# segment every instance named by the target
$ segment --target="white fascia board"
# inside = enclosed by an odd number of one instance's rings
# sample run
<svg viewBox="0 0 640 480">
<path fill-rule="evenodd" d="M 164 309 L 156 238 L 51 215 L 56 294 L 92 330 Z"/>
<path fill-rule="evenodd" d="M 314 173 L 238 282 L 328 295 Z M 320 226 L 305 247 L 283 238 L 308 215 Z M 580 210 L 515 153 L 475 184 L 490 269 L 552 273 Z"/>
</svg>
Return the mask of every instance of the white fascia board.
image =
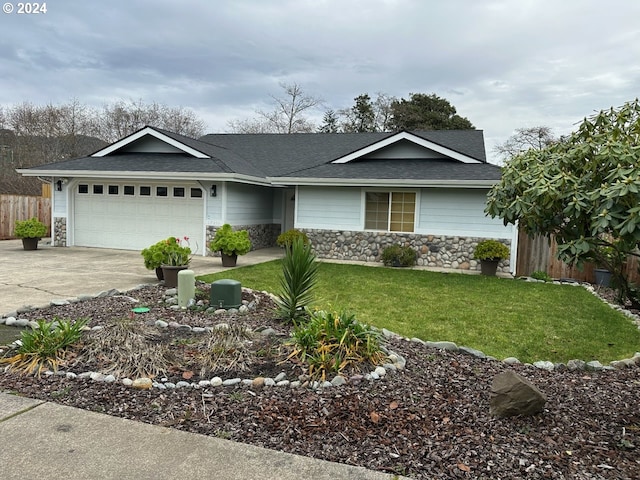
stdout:
<svg viewBox="0 0 640 480">
<path fill-rule="evenodd" d="M 150 135 L 174 147 L 179 149 L 188 154 L 192 155 L 197 158 L 210 158 L 210 156 L 192 148 L 172 138 L 149 127 L 146 127 L 141 130 L 110 145 L 90 156 L 93 157 L 103 157 L 147 135 Z"/>
<path fill-rule="evenodd" d="M 426 179 L 422 180 L 418 179 L 341 179 L 281 177 L 271 177 L 267 179 L 275 186 L 285 186 L 289 185 L 304 186 L 358 186 L 369 187 L 373 186 L 380 187 L 438 187 L 461 188 L 489 188 L 498 183 L 498 180 L 432 180 Z"/>
<path fill-rule="evenodd" d="M 456 160 L 466 163 L 483 163 L 483 162 L 437 144 L 407 132 L 400 132 L 364 148 L 335 160 L 330 163 L 336 164 L 343 164 L 362 157 L 402 140 L 407 140 L 413 143 L 434 151 Z"/>
<path fill-rule="evenodd" d="M 71 177 L 105 179 L 157 180 L 165 180 L 169 181 L 186 180 L 219 181 L 228 181 L 267 186 L 271 186 L 271 183 L 263 178 L 233 173 L 208 174 L 200 172 L 162 172 L 140 171 L 104 171 L 82 170 L 51 171 L 45 170 L 19 169 L 18 172 L 25 176 L 42 176 Z"/>
</svg>

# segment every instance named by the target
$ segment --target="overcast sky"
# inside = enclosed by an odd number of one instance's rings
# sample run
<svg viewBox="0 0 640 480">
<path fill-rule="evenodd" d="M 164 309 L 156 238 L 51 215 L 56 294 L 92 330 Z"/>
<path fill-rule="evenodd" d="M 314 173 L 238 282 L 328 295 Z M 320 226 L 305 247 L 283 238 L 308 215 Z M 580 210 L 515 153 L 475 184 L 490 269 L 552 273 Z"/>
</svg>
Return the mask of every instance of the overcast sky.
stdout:
<svg viewBox="0 0 640 480">
<path fill-rule="evenodd" d="M 50 0 L 45 14 L 18 14 L 18 2 L 3 2 L 5 11 L 13 6 L 13 13 L 0 13 L 0 104 L 6 106 L 27 101 L 37 104 L 65 103 L 73 98 L 96 107 L 119 100 L 140 100 L 190 108 L 206 121 L 209 132 L 226 132 L 228 120 L 253 117 L 256 109 L 269 110 L 269 95 L 280 95 L 279 82 L 298 83 L 305 92 L 324 99 L 324 109 L 352 107 L 355 95 L 380 92 L 407 99 L 410 93 L 434 93 L 449 100 L 476 128 L 484 130 L 488 156 L 493 159 L 492 147 L 508 138 L 516 128 L 544 125 L 552 127 L 557 135 L 569 133 L 582 118 L 601 109 L 617 106 L 640 95 L 640 1 L 634 0 L 233 0 Z"/>
</svg>

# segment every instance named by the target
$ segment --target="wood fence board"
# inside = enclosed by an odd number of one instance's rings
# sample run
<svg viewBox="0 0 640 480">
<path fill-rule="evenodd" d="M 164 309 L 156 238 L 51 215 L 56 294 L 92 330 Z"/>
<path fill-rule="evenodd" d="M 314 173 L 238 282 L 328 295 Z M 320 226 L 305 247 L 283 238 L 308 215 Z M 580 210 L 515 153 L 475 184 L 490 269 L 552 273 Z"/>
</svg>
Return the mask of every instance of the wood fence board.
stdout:
<svg viewBox="0 0 640 480">
<path fill-rule="evenodd" d="M 546 237 L 541 236 L 531 237 L 519 231 L 516 265 L 516 276 L 528 276 L 537 271 L 544 271 L 553 278 L 572 279 L 585 282 L 594 283 L 595 279 L 594 271 L 595 265 L 591 263 L 585 263 L 582 269 L 570 266 L 557 258 L 557 244 L 554 239 L 549 243 Z M 624 269 L 630 281 L 640 284 L 640 275 L 638 271 L 638 258 L 634 256 L 629 256 Z"/>
<path fill-rule="evenodd" d="M 51 235 L 51 199 L 37 196 L 13 195 L 0 195 L 0 239 L 5 239 L 14 238 L 14 232 L 15 222 L 29 219 L 35 217 L 47 226 L 47 236 Z"/>
</svg>

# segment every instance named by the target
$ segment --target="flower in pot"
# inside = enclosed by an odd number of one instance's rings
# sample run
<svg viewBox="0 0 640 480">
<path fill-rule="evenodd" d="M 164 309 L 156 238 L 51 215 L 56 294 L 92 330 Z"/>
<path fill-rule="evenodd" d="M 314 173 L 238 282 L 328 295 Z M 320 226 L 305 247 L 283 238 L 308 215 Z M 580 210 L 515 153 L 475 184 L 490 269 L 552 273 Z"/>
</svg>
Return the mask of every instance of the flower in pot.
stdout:
<svg viewBox="0 0 640 480">
<path fill-rule="evenodd" d="M 230 224 L 225 224 L 217 230 L 214 238 L 210 245 L 210 251 L 218 251 L 221 253 L 223 266 L 227 267 L 236 265 L 238 255 L 243 255 L 247 253 L 251 250 L 252 245 L 247 230 L 234 231 Z"/>
<path fill-rule="evenodd" d="M 303 232 L 295 229 L 291 229 L 282 233 L 278 236 L 276 241 L 277 245 L 282 247 L 291 248 L 292 245 L 297 238 L 301 239 L 304 245 L 309 245 L 310 243 L 308 236 Z"/>
<path fill-rule="evenodd" d="M 142 250 L 141 254 L 144 260 L 144 264 L 147 269 L 155 270 L 158 280 L 165 280 L 163 267 L 176 267 L 183 266 L 185 269 L 189 264 L 192 252 L 188 244 L 188 236 L 181 239 L 174 237 L 170 237 L 154 244 Z"/>
<path fill-rule="evenodd" d="M 23 246 L 24 250 L 33 250 L 37 249 L 38 241 L 47 233 L 47 227 L 35 217 L 22 221 L 16 221 L 15 226 L 14 233 L 16 237 L 22 238 Z"/>
<path fill-rule="evenodd" d="M 187 269 L 190 263 L 192 251 L 189 245 L 189 240 L 186 236 L 181 239 L 176 237 L 170 237 L 165 240 L 166 244 L 166 254 L 165 261 L 161 266 L 164 278 L 165 286 L 170 288 L 177 287 L 178 283 L 178 275 L 179 271 Z"/>
<path fill-rule="evenodd" d="M 474 252 L 474 258 L 481 260 L 481 273 L 484 275 L 495 276 L 498 264 L 500 260 L 509 258 L 510 252 L 508 247 L 499 241 L 490 239 L 479 242 Z"/>
</svg>

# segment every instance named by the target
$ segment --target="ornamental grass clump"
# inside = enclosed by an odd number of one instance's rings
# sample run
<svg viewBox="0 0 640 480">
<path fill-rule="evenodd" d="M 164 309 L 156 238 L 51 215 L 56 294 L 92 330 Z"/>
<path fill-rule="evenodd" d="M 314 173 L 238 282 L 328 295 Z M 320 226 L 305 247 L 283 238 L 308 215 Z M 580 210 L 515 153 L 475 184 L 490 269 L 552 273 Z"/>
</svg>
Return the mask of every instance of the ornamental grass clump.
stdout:
<svg viewBox="0 0 640 480">
<path fill-rule="evenodd" d="M 292 338 L 293 350 L 288 359 L 295 358 L 308 365 L 310 377 L 326 380 L 327 374 L 339 375 L 347 368 L 358 372 L 365 366 L 379 365 L 386 358 L 382 348 L 382 336 L 377 330 L 370 326 L 357 321 L 354 314 L 343 311 L 339 313 L 321 310 L 311 313 L 308 323 L 294 327 Z"/>
<path fill-rule="evenodd" d="M 168 347 L 160 341 L 160 335 L 148 327 L 130 318 L 117 319 L 111 324 L 88 335 L 78 357 L 78 362 L 85 364 L 95 365 L 100 372 L 122 378 L 154 377 L 166 373 L 175 362 L 171 356 Z"/>
<path fill-rule="evenodd" d="M 219 371 L 247 371 L 253 362 L 251 346 L 254 336 L 251 330 L 248 330 L 244 325 L 232 324 L 227 326 L 215 328 L 204 342 L 201 348 L 200 360 L 202 365 L 200 375 L 204 376 L 208 373 Z"/>
<path fill-rule="evenodd" d="M 84 327 L 87 322 L 86 318 L 74 321 L 56 319 L 50 323 L 44 320 L 38 320 L 36 328 L 21 332 L 21 339 L 16 355 L 8 358 L 0 359 L 0 363 L 8 363 L 10 369 L 23 374 L 32 374 L 40 376 L 43 371 L 50 370 L 56 371 L 60 365 L 64 364 L 69 348 L 81 339 Z"/>
<path fill-rule="evenodd" d="M 302 238 L 298 237 L 293 240 L 290 248 L 286 248 L 284 257 L 282 261 L 282 275 L 280 279 L 280 292 L 276 297 L 276 313 L 279 318 L 295 324 L 307 314 L 306 308 L 312 303 L 318 276 L 318 264 L 309 244 L 305 244 Z"/>
</svg>

